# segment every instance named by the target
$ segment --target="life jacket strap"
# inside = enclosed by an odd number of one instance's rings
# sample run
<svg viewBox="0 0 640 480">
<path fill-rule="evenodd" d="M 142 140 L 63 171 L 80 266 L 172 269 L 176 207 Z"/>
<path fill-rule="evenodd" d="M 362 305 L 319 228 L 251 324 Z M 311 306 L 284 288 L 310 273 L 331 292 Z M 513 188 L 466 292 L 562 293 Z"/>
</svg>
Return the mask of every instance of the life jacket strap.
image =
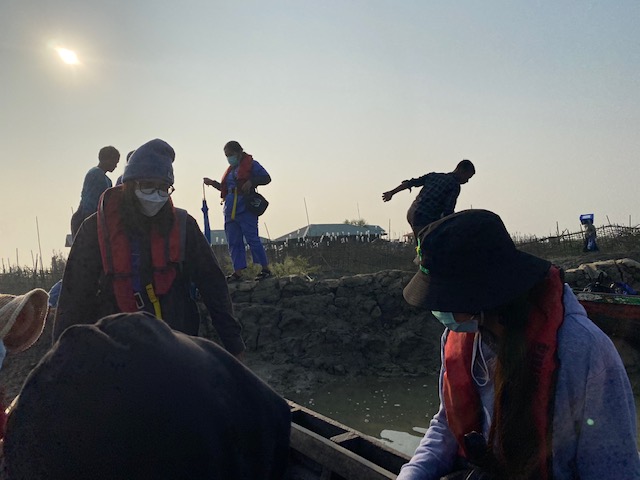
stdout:
<svg viewBox="0 0 640 480">
<path fill-rule="evenodd" d="M 231 220 L 235 220 L 237 204 L 238 196 L 238 189 L 236 186 L 234 189 L 234 199 L 232 211 L 231 216 Z"/>
<path fill-rule="evenodd" d="M 158 319 L 162 319 L 162 314 L 161 309 L 160 302 L 156 295 L 152 284 L 151 283 L 145 286 L 148 297 L 152 304 L 154 308 L 155 315 Z"/>
</svg>

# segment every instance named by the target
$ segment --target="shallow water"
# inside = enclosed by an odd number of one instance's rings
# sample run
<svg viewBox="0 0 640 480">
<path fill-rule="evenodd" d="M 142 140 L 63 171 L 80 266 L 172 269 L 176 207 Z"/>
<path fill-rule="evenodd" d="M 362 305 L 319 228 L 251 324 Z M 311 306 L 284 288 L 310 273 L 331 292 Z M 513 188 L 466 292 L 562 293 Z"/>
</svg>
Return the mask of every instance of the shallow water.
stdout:
<svg viewBox="0 0 640 480">
<path fill-rule="evenodd" d="M 437 376 L 383 379 L 375 377 L 364 377 L 356 379 L 340 380 L 324 386 L 309 397 L 290 399 L 297 403 L 361 432 L 381 440 L 392 448 L 412 456 L 426 430 L 433 415 L 437 412 L 439 405 Z M 636 397 L 637 418 L 640 419 L 640 403 Z"/>
<path fill-rule="evenodd" d="M 431 418 L 437 411 L 439 404 L 437 375 L 427 377 L 382 379 L 375 377 L 364 377 L 356 379 L 342 380 L 326 385 L 309 397 L 291 399 L 298 403 L 361 432 L 381 440 L 396 450 L 412 455 L 425 432 Z"/>
</svg>

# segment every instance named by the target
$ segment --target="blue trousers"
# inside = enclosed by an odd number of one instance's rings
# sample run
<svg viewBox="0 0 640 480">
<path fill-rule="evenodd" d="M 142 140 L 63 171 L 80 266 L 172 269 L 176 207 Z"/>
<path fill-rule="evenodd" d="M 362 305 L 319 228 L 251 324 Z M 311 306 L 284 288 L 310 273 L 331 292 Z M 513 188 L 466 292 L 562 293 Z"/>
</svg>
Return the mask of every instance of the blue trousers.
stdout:
<svg viewBox="0 0 640 480">
<path fill-rule="evenodd" d="M 245 247 L 245 242 L 249 246 L 252 256 L 253 263 L 267 266 L 268 264 L 266 253 L 258 235 L 258 216 L 245 211 L 240 213 L 236 213 L 235 220 L 228 218 L 225 219 L 225 232 L 229 250 L 234 270 L 241 270 L 247 267 Z"/>
</svg>

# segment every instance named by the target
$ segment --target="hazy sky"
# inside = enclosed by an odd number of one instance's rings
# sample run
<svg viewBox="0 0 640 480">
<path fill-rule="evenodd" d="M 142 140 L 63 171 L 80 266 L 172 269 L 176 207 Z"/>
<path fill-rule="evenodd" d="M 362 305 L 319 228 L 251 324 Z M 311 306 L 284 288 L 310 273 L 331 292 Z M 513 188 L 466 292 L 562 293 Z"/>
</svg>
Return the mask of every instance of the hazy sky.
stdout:
<svg viewBox="0 0 640 480">
<path fill-rule="evenodd" d="M 31 264 L 31 253 L 38 254 L 36 216 L 46 266 L 53 251 L 69 252 L 63 246 L 73 208 L 77 208 L 84 174 L 96 164 L 99 147 L 113 144 L 123 155 L 112 181 L 123 172 L 126 152 L 155 137 L 164 139 L 176 149 L 174 204 L 188 210 L 201 224 L 202 176 L 219 178 L 227 165 L 221 149 L 227 140 L 236 139 L 270 172 L 274 182 L 260 190 L 272 203 L 260 222 L 261 234 L 274 238 L 307 224 L 305 201 L 311 223 L 336 223 L 360 217 L 388 229 L 394 239 L 409 231 L 404 214 L 418 191 L 398 193 L 390 203 L 382 203 L 380 194 L 406 179 L 434 171 L 449 172 L 461 158 L 475 162 L 477 174 L 462 190 L 456 209 L 485 208 L 500 214 L 511 233 L 548 235 L 558 228 L 577 231 L 580 213 L 595 213 L 597 226 L 608 222 L 639 225 L 638 156 L 640 149 L 640 3 L 636 1 L 415 1 L 391 0 L 207 1 L 3 0 L 0 4 L 0 144 L 3 151 L 0 196 L 0 258 L 11 263 Z M 216 190 L 207 188 L 212 228 L 224 228 Z M 80 65 L 65 65 L 54 50 L 57 45 L 76 51 Z"/>
</svg>

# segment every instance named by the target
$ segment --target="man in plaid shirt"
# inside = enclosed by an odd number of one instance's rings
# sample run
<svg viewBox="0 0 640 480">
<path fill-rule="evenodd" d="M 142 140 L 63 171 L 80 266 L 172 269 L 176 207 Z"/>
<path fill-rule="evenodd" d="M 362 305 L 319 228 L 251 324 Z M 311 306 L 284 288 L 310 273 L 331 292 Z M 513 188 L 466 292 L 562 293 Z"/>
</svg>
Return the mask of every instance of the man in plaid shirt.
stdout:
<svg viewBox="0 0 640 480">
<path fill-rule="evenodd" d="M 443 217 L 453 213 L 462 185 L 468 182 L 475 173 L 475 168 L 471 161 L 465 159 L 458 163 L 454 171 L 449 173 L 432 173 L 408 180 L 404 180 L 399 186 L 392 190 L 383 193 L 382 198 L 384 202 L 390 201 L 394 194 L 413 187 L 422 187 L 409 209 L 407 215 L 407 219 L 414 233 L 414 238 L 418 239 L 418 233 L 427 225 Z"/>
</svg>

